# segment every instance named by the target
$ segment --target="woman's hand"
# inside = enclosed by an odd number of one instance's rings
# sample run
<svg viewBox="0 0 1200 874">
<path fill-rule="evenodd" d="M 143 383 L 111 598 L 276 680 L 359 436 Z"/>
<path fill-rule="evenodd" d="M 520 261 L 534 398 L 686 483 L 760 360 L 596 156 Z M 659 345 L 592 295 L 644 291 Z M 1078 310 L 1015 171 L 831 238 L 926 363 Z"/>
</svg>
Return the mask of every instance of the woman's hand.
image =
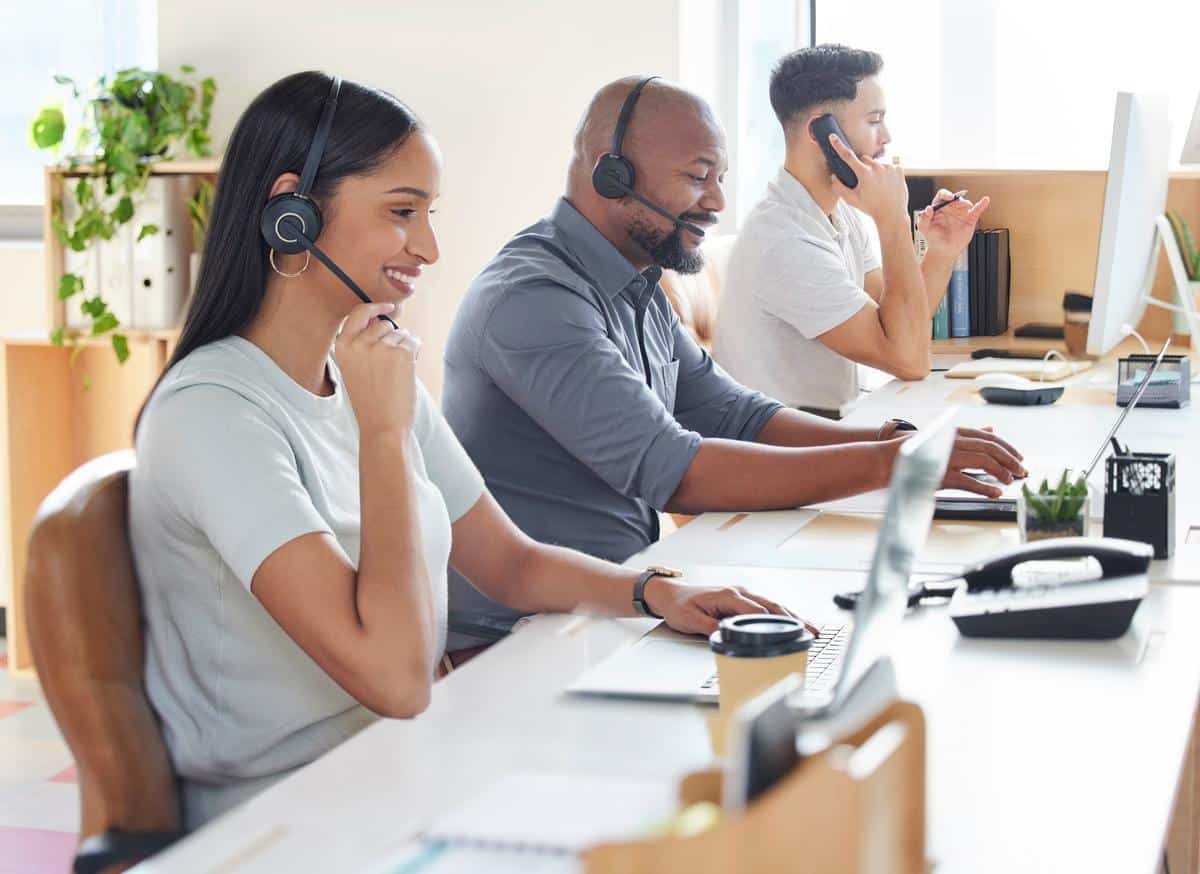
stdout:
<svg viewBox="0 0 1200 874">
<path fill-rule="evenodd" d="M 416 408 L 416 386 L 415 365 L 421 345 L 419 338 L 404 329 L 398 329 L 377 317 L 396 311 L 395 303 L 374 303 L 356 306 L 346 319 L 335 343 L 335 356 L 345 382 L 347 392 L 363 435 L 386 432 L 408 433 L 413 426 Z"/>
<path fill-rule="evenodd" d="M 765 613 L 798 617 L 786 608 L 768 599 L 739 587 L 712 587 L 688 585 L 662 577 L 652 577 L 645 586 L 644 594 L 647 604 L 653 612 L 661 616 L 672 629 L 683 633 L 708 635 L 717 629 L 720 619 L 729 616 Z M 805 621 L 806 628 L 815 635 L 819 635 L 819 629 Z"/>
</svg>

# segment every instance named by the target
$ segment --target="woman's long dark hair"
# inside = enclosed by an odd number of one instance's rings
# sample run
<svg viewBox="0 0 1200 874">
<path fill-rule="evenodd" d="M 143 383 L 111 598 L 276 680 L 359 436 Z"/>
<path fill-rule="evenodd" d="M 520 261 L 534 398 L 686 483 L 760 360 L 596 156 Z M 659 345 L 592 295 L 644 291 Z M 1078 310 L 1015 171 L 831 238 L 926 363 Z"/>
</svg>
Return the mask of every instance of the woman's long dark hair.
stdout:
<svg viewBox="0 0 1200 874">
<path fill-rule="evenodd" d="M 264 299 L 269 269 L 268 248 L 259 231 L 260 217 L 276 178 L 287 172 L 301 173 L 333 78 L 324 73 L 311 71 L 288 75 L 259 94 L 240 117 L 232 133 L 220 169 L 199 274 L 178 343 L 155 387 L 167 371 L 197 348 L 245 330 L 257 314 Z M 342 83 L 333 123 L 310 196 L 324 208 L 343 178 L 370 173 L 420 126 L 410 108 L 388 93 L 347 80 Z"/>
</svg>

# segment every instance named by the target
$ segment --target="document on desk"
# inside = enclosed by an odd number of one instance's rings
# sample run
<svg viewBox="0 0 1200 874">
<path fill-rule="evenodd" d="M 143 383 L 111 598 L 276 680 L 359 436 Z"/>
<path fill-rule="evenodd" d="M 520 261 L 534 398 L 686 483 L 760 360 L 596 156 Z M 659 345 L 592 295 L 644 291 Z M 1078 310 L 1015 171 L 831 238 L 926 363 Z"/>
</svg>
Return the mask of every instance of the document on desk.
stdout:
<svg viewBox="0 0 1200 874">
<path fill-rule="evenodd" d="M 676 792 L 672 782 L 576 775 L 524 773 L 503 778 L 464 805 L 439 817 L 420 836 L 428 843 L 499 850 L 511 853 L 575 854 L 598 843 L 629 839 L 642 834 L 676 812 Z"/>
<path fill-rule="evenodd" d="M 582 860 L 575 855 L 516 853 L 507 850 L 444 845 L 419 842 L 398 854 L 379 867 L 369 869 L 365 874 L 485 874 L 584 874 Z"/>
</svg>

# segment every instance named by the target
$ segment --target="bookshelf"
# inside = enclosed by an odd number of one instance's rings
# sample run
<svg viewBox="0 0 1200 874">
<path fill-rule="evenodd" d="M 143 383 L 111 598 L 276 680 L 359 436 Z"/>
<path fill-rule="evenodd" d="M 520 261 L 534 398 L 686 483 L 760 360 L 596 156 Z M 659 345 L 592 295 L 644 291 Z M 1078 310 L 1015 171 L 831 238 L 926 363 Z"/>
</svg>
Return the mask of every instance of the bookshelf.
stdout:
<svg viewBox="0 0 1200 874">
<path fill-rule="evenodd" d="M 1 572 L 8 590 L 7 615 L 10 669 L 19 672 L 31 670 L 32 662 L 24 620 L 22 584 L 24 575 L 27 538 L 38 507 L 46 495 L 75 467 L 102 454 L 131 446 L 135 416 L 177 343 L 178 329 L 146 331 L 121 329 L 128 341 L 130 356 L 123 366 L 117 362 L 107 334 L 96 338 L 80 331 L 66 330 L 64 347 L 52 345 L 47 334 L 20 334 L 0 338 L 0 466 L 0 482 L 8 481 L 0 516 L 0 556 L 8 556 Z M 46 209 L 43 215 L 46 284 L 42 289 L 51 329 L 67 326 L 66 302 L 58 299 L 57 291 L 64 269 L 64 250 L 52 229 L 50 205 L 61 201 L 67 180 L 93 174 L 90 165 L 46 167 L 45 171 Z M 193 175 L 215 178 L 220 162 L 214 160 L 162 161 L 152 164 L 151 175 Z"/>
<path fill-rule="evenodd" d="M 989 194 L 993 202 L 980 221 L 983 228 L 1010 228 L 1011 276 L 1009 332 L 1001 336 L 961 338 L 933 341 L 933 353 L 944 354 L 988 347 L 1014 348 L 1026 345 L 1032 348 L 1062 347 L 1062 341 L 1020 339 L 1012 337 L 1012 329 L 1029 322 L 1062 323 L 1062 295 L 1068 288 L 1090 294 L 1094 284 L 1107 172 L 1103 170 L 905 168 L 906 177 L 931 177 L 935 186 L 955 191 L 966 188 L 972 201 Z M 1175 169 L 1170 174 L 1167 208 L 1179 211 L 1194 230 L 1200 228 L 1200 167 Z M 1171 313 L 1151 306 L 1137 328 L 1149 341 L 1165 339 L 1172 331 Z M 1153 292 L 1156 299 L 1171 300 L 1175 294 L 1166 259 L 1160 252 Z"/>
</svg>

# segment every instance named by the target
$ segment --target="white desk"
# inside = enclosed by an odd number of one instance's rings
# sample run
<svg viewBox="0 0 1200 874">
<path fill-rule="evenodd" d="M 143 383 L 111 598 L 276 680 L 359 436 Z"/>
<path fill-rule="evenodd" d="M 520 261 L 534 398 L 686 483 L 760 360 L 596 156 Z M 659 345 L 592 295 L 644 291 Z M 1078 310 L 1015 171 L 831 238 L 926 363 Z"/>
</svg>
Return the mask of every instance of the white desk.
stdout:
<svg viewBox="0 0 1200 874">
<path fill-rule="evenodd" d="M 1192 617 L 1200 614 L 1200 589 L 1155 586 L 1126 637 L 1111 643 L 971 641 L 961 638 L 940 610 L 917 611 L 906 621 L 894 652 L 900 692 L 923 706 L 928 720 L 929 852 L 941 872 L 1153 872 L 1157 865 L 1200 685 L 1200 635 L 1194 634 Z M 395 851 L 424 823 L 507 773 L 532 770 L 650 777 L 670 781 L 711 761 L 703 717 L 709 711 L 694 705 L 580 699 L 560 692 L 579 672 L 629 638 L 624 622 L 592 621 L 574 634 L 560 634 L 570 618 L 542 617 L 435 686 L 431 709 L 417 720 L 379 722 L 317 762 L 138 869 L 142 871 L 355 871 Z M 790 572 L 739 567 L 737 578 L 817 619 L 835 616 L 831 593 L 861 584 L 860 574 L 812 571 L 799 586 Z M 726 580 L 731 568 L 690 568 L 697 582 Z"/>
<path fill-rule="evenodd" d="M 882 491 L 830 504 L 833 513 L 809 508 L 752 514 L 708 513 L 639 554 L 638 562 L 674 565 L 692 562 L 802 569 L 866 569 L 887 493 Z M 858 426 L 873 425 L 890 416 L 902 416 L 924 426 L 952 404 L 962 405 L 954 423 L 963 427 L 991 426 L 1026 455 L 1025 463 L 1036 479 L 1068 468 L 1085 469 L 1120 411 L 1109 394 L 1088 384 L 1092 371 L 1075 376 L 1059 404 L 1039 407 L 1010 407 L 985 404 L 968 381 L 947 379 L 940 373 L 918 383 L 890 383 L 863 401 L 845 421 Z M 1118 434 L 1120 441 L 1142 451 L 1176 453 L 1176 553 L 1171 559 L 1152 563 L 1151 578 L 1156 581 L 1200 583 L 1200 543 L 1186 543 L 1191 528 L 1200 529 L 1200 453 L 1193 448 L 1200 433 L 1200 407 L 1194 404 L 1181 410 L 1134 409 Z M 918 571 L 948 574 L 971 562 L 1019 543 L 1015 524 L 936 521 L 918 561 Z M 1089 481 L 1103 493 L 1104 465 L 1102 460 Z M 1090 533 L 1101 534 L 1101 518 L 1096 515 Z"/>
<path fill-rule="evenodd" d="M 1157 869 L 1200 691 L 1200 635 L 1194 634 L 1194 617 L 1200 616 L 1200 588 L 1156 585 L 1127 636 L 1110 643 L 969 641 L 961 638 L 940 610 L 920 611 L 906 621 L 894 655 L 902 694 L 924 707 L 929 731 L 929 854 L 943 872 L 1151 872 Z M 591 621 L 571 635 L 560 633 L 574 621 L 564 617 L 542 617 L 435 686 L 431 708 L 416 721 L 380 721 L 318 761 L 139 868 L 143 871 L 355 871 L 395 852 L 425 823 L 508 773 L 533 770 L 637 776 L 672 781 L 711 762 L 702 709 L 691 705 L 578 699 L 560 693 L 584 668 L 609 654 L 646 621 Z M 630 563 L 671 553 L 696 582 L 737 583 L 763 591 L 817 621 L 833 615 L 831 593 L 860 585 L 878 521 L 867 514 L 849 540 L 818 567 L 763 567 L 771 562 L 735 538 L 701 554 L 691 547 L 718 516 L 704 517 Z M 1028 451 L 1053 439 L 1056 463 L 1087 464 L 1117 409 L 1090 396 L 1085 404 L 1029 409 L 988 407 L 964 401 L 963 424 L 990 424 Z M 851 421 L 876 422 L 892 414 L 927 423 L 961 387 L 936 376 L 920 384 L 891 386 L 856 409 Z M 1185 451 L 1200 431 L 1200 413 L 1189 411 L 1134 411 L 1121 438 L 1139 449 Z M 1200 504 L 1200 474 L 1180 461 L 1180 516 Z M 791 536 L 808 510 L 754 517 Z"/>
</svg>

